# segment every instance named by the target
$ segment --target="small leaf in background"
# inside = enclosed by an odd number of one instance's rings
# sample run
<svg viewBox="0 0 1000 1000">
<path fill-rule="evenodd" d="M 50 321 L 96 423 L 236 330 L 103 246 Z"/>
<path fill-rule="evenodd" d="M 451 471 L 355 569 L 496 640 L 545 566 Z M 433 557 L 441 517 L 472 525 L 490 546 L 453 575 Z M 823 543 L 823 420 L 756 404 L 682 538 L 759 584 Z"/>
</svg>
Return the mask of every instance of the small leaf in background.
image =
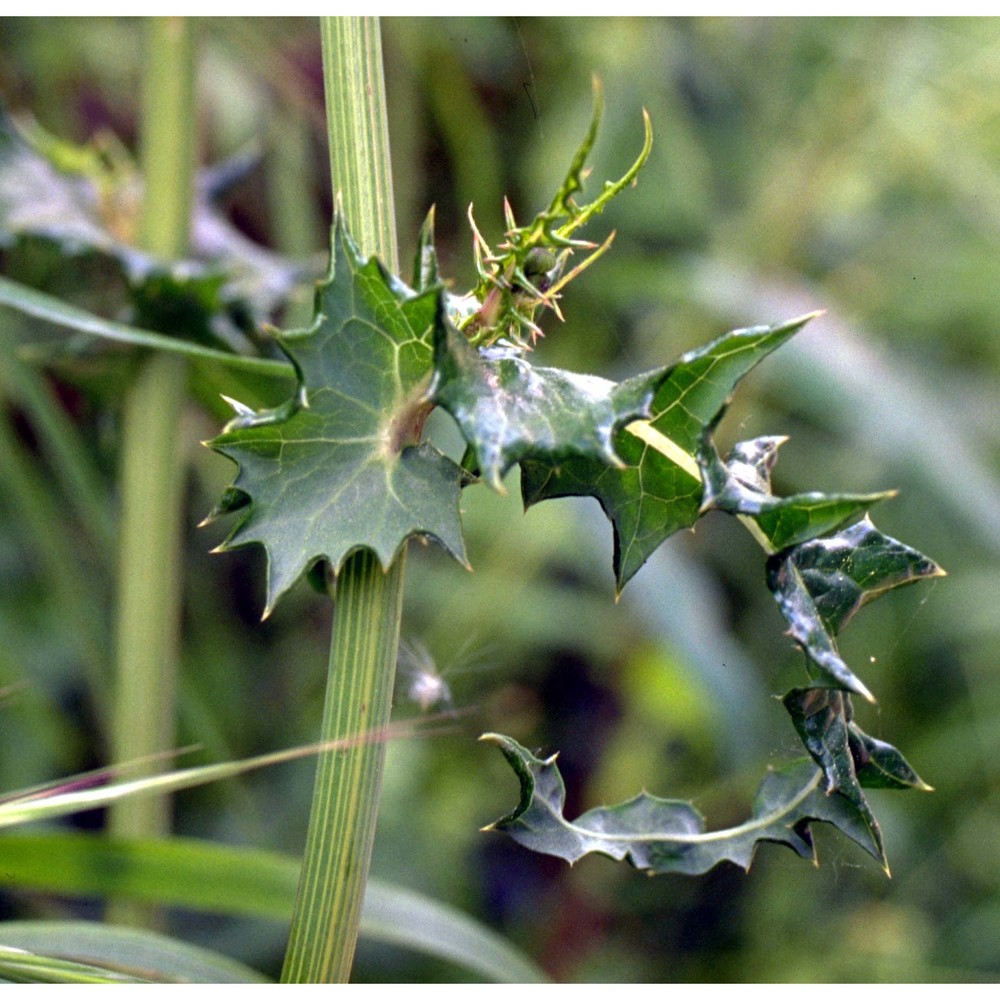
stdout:
<svg viewBox="0 0 1000 1000">
<path fill-rule="evenodd" d="M 434 230 L 435 210 L 433 205 L 427 215 L 418 235 L 418 243 L 415 255 L 412 281 L 414 289 L 418 292 L 423 292 L 442 284 L 434 239 Z"/>
<path fill-rule="evenodd" d="M 258 323 L 270 317 L 308 275 L 308 269 L 249 240 L 215 206 L 219 196 L 253 170 L 257 157 L 245 154 L 200 173 L 191 229 L 191 255 L 183 261 L 163 262 L 137 248 L 135 239 L 142 191 L 140 172 L 125 148 L 113 136 L 104 135 L 80 147 L 50 135 L 34 122 L 16 123 L 0 111 L 0 247 L 40 240 L 57 249 L 64 259 L 93 252 L 122 272 L 139 315 L 135 325 L 164 330 L 162 322 L 150 322 L 150 316 L 160 316 L 164 295 L 171 311 L 186 309 L 202 344 L 224 342 L 231 351 L 262 347 L 257 337 Z"/>
<path fill-rule="evenodd" d="M 702 874 L 724 860 L 749 870 L 758 844 L 763 840 L 784 844 L 803 857 L 816 861 L 810 826 L 811 821 L 830 822 L 886 867 L 879 830 L 856 802 L 837 792 L 826 794 L 822 787 L 822 774 L 811 761 L 797 761 L 783 768 L 769 771 L 754 797 L 751 820 L 729 830 L 706 832 L 703 817 L 687 802 L 657 798 L 644 792 L 619 806 L 595 808 L 571 822 L 564 817 L 565 787 L 554 756 L 542 760 L 508 737 L 490 732 L 480 738 L 499 747 L 520 782 L 520 800 L 515 810 L 485 829 L 502 831 L 527 848 L 573 862 L 590 853 L 600 853 L 651 873 Z"/>
<path fill-rule="evenodd" d="M 265 983 L 267 979 L 250 967 L 213 951 L 151 931 L 82 921 L 33 920 L 5 922 L 3 926 L 3 946 L 0 950 L 0 975 L 6 981 L 30 983 Z"/>
<path fill-rule="evenodd" d="M 810 664 L 836 686 L 874 700 L 866 686 L 852 673 L 837 651 L 834 637 L 862 605 L 896 587 L 945 574 L 942 569 L 921 553 L 883 534 L 866 518 L 830 537 L 813 540 L 775 554 L 767 562 L 767 583 L 790 627 L 789 632 L 802 647 Z"/>
<path fill-rule="evenodd" d="M 688 353 L 669 366 L 655 396 L 649 420 L 628 427 L 614 436 L 614 450 L 626 465 L 620 468 L 593 458 L 581 457 L 547 461 L 525 460 L 522 464 L 522 492 L 526 506 L 551 498 L 575 495 L 597 497 L 614 529 L 614 570 L 619 591 L 664 540 L 680 529 L 692 526 L 702 513 L 701 474 L 695 456 L 708 428 L 714 425 L 740 379 L 760 361 L 801 329 L 811 315 L 778 325 L 734 331 L 701 348 Z"/>
<path fill-rule="evenodd" d="M 312 564 L 324 559 L 336 570 L 354 549 L 369 547 L 387 567 L 410 536 L 432 536 L 464 564 L 465 558 L 458 507 L 463 471 L 429 444 L 416 444 L 428 407 L 425 396 L 431 378 L 433 329 L 444 322 L 439 288 L 416 294 L 386 273 L 375 258 L 363 263 L 338 214 L 334 228 L 331 270 L 317 297 L 317 318 L 311 329 L 279 335 L 279 342 L 299 371 L 299 396 L 277 410 L 255 413 L 237 404 L 237 416 L 209 446 L 235 461 L 240 468 L 232 488 L 251 498 L 240 522 L 220 549 L 259 542 L 268 550 L 267 615 L 277 600 Z"/>
</svg>

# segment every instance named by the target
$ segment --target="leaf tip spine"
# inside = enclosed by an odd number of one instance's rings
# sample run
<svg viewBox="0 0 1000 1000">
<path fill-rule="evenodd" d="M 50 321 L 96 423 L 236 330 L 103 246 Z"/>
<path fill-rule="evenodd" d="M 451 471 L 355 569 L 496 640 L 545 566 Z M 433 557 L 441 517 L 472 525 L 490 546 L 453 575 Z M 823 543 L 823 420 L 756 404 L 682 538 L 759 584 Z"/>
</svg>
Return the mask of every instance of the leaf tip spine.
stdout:
<svg viewBox="0 0 1000 1000">
<path fill-rule="evenodd" d="M 823 309 L 817 309 L 789 321 L 788 325 L 792 325 L 803 326 L 807 323 L 820 318 L 826 315 L 827 310 Z"/>
<path fill-rule="evenodd" d="M 877 704 L 877 699 L 862 681 L 855 677 L 854 679 L 855 683 L 854 689 L 855 693 L 859 694 L 872 704 Z"/>
</svg>

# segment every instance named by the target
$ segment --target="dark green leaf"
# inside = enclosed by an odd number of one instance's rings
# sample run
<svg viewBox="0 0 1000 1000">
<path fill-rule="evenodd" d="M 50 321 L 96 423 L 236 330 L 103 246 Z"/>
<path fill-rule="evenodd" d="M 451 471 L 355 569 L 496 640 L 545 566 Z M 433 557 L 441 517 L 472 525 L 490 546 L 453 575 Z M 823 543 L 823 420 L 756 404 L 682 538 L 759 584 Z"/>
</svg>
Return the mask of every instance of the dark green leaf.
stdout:
<svg viewBox="0 0 1000 1000">
<path fill-rule="evenodd" d="M 525 460 L 522 464 L 522 489 L 525 505 L 556 497 L 573 495 L 596 496 L 614 528 L 614 570 L 619 591 L 664 540 L 676 531 L 694 524 L 703 511 L 701 474 L 695 458 L 707 429 L 713 425 L 741 378 L 766 356 L 796 333 L 812 317 L 808 316 L 779 325 L 734 331 L 706 346 L 686 354 L 667 368 L 654 398 L 649 421 L 618 432 L 613 441 L 614 451 L 625 464 L 621 468 L 591 457 L 577 457 L 547 461 Z"/>
<path fill-rule="evenodd" d="M 267 615 L 276 601 L 311 564 L 324 559 L 336 570 L 354 549 L 369 547 L 387 568 L 409 536 L 419 535 L 437 538 L 460 562 L 465 560 L 458 506 L 463 471 L 430 446 L 414 444 L 428 409 L 426 398 L 432 367 L 432 330 L 444 321 L 439 288 L 416 294 L 386 273 L 375 259 L 363 263 L 338 214 L 335 224 L 330 275 L 317 294 L 317 319 L 310 329 L 280 335 L 279 341 L 299 372 L 299 395 L 277 410 L 255 413 L 236 404 L 237 416 L 210 445 L 240 466 L 232 488 L 249 496 L 252 501 L 222 549 L 260 542 L 268 554 Z"/>
<path fill-rule="evenodd" d="M 866 734 L 852 721 L 848 725 L 848 737 L 858 779 L 862 786 L 870 788 L 933 790 L 931 786 L 922 780 L 905 758 L 895 747 Z"/>
<path fill-rule="evenodd" d="M 571 822 L 564 817 L 565 787 L 554 757 L 542 760 L 508 737 L 490 733 L 480 738 L 499 747 L 520 781 L 520 802 L 513 812 L 487 827 L 505 832 L 525 847 L 573 863 L 588 853 L 600 853 L 617 860 L 626 860 L 635 868 L 653 873 L 702 874 L 724 860 L 749 870 L 758 842 L 770 841 L 786 845 L 802 857 L 816 860 L 809 823 L 820 820 L 834 825 L 886 866 L 878 830 L 850 799 L 836 792 L 826 795 L 822 788 L 822 775 L 811 761 L 798 761 L 767 774 L 755 797 L 750 821 L 731 829 L 706 833 L 703 818 L 689 803 L 658 798 L 644 792 L 619 806 L 594 808 Z"/>
<path fill-rule="evenodd" d="M 879 788 L 931 790 L 895 747 L 867 735 L 854 723 L 850 697 L 846 692 L 824 688 L 808 688 L 789 691 L 782 699 L 804 744 L 815 761 L 825 772 L 827 793 L 838 791 L 855 803 L 860 814 L 870 821 L 874 838 L 880 839 L 877 823 L 868 806 L 862 788 Z"/>
<path fill-rule="evenodd" d="M 854 805 L 860 819 L 867 824 L 872 840 L 882 847 L 881 831 L 864 794 L 856 773 L 854 756 L 851 751 L 849 728 L 852 712 L 849 696 L 842 691 L 823 688 L 794 689 L 785 695 L 783 702 L 803 743 L 825 775 L 825 791 L 827 795 L 840 794 Z"/>
<path fill-rule="evenodd" d="M 840 690 L 824 688 L 807 688 L 790 690 L 782 700 L 791 717 L 797 731 L 810 754 L 823 770 L 826 777 L 826 792 L 838 790 L 855 800 L 864 799 L 856 778 L 853 758 L 850 752 L 848 740 L 848 725 L 851 714 L 849 696 Z"/>
<path fill-rule="evenodd" d="M 452 413 L 471 449 L 481 475 L 493 488 L 502 489 L 501 478 L 512 465 L 525 458 L 549 464 L 572 458 L 583 458 L 601 468 L 624 466 L 613 449 L 613 437 L 626 423 L 647 416 L 657 385 L 666 376 L 664 371 L 655 371 L 619 384 L 596 377 L 532 365 L 521 350 L 497 348 L 477 351 L 450 324 L 436 331 L 434 401 Z"/>
<path fill-rule="evenodd" d="M 831 537 L 813 540 L 774 555 L 767 561 L 767 582 L 790 628 L 789 632 L 803 648 L 809 662 L 832 686 L 855 692 L 870 700 L 875 700 L 867 688 L 850 670 L 837 651 L 834 637 L 863 604 L 898 586 L 943 574 L 943 570 L 921 553 L 879 532 L 867 517 Z"/>
<path fill-rule="evenodd" d="M 798 571 L 803 578 L 826 628 L 834 635 L 839 633 L 860 607 L 894 588 L 928 578 L 944 575 L 944 571 L 931 560 L 916 550 L 878 531 L 870 519 L 866 518 L 828 539 L 822 539 L 798 547 L 792 555 Z"/>
<path fill-rule="evenodd" d="M 777 551 L 829 533 L 865 511 L 874 504 L 895 495 L 893 491 L 868 494 L 827 494 L 811 492 L 780 498 L 771 494 L 770 474 L 776 460 L 778 447 L 787 439 L 783 437 L 764 437 L 736 444 L 723 464 L 707 434 L 698 453 L 704 484 L 703 509 L 714 508 L 734 514 L 753 517 L 772 551 Z"/>
</svg>

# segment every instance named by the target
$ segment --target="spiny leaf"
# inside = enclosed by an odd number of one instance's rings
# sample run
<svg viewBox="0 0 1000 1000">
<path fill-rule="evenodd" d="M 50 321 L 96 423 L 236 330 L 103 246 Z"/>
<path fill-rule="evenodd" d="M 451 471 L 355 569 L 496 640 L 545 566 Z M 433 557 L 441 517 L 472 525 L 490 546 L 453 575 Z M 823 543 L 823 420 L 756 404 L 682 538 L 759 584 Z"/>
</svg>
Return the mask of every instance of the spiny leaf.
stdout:
<svg viewBox="0 0 1000 1000">
<path fill-rule="evenodd" d="M 363 263 L 338 214 L 334 226 L 331 271 L 317 294 L 317 317 L 311 329 L 279 335 L 279 341 L 299 374 L 299 395 L 277 410 L 253 414 L 240 406 L 237 416 L 209 446 L 237 462 L 240 470 L 232 486 L 252 501 L 222 549 L 260 542 L 269 556 L 266 613 L 304 571 L 321 559 L 337 570 L 352 550 L 369 547 L 387 568 L 409 536 L 435 537 L 462 563 L 465 559 L 458 508 L 463 471 L 431 446 L 415 444 L 428 409 L 425 397 L 431 374 L 433 329 L 444 322 L 440 288 L 416 294 L 386 273 L 374 258 Z"/>
<path fill-rule="evenodd" d="M 860 815 L 869 822 L 873 838 L 881 843 L 881 834 L 863 791 L 864 787 L 879 788 L 931 790 L 896 748 L 865 734 L 854 722 L 850 696 L 843 691 L 824 688 L 808 688 L 789 691 L 782 700 L 807 750 L 824 772 L 827 795 L 837 791 L 854 803 Z"/>
<path fill-rule="evenodd" d="M 852 720 L 848 725 L 848 738 L 859 782 L 863 787 L 904 790 L 913 788 L 922 791 L 933 791 L 932 787 L 922 780 L 898 749 L 863 732 Z"/>
<path fill-rule="evenodd" d="M 825 791 L 827 795 L 840 794 L 852 802 L 862 820 L 867 823 L 872 838 L 881 848 L 882 842 L 881 831 L 868 803 L 858 779 L 849 740 L 848 727 L 852 711 L 848 695 L 841 691 L 821 688 L 794 689 L 785 695 L 783 703 L 790 714 L 796 729 L 810 754 L 823 771 L 825 778 Z"/>
<path fill-rule="evenodd" d="M 855 800 L 863 797 L 856 779 L 853 759 L 849 751 L 848 738 L 848 723 L 851 716 L 850 697 L 840 690 L 821 688 L 792 689 L 781 700 L 791 716 L 796 729 L 810 754 L 823 770 L 826 777 L 826 793 L 838 790 Z"/>
<path fill-rule="evenodd" d="M 477 351 L 450 325 L 436 330 L 434 400 L 453 415 L 470 447 L 482 476 L 495 489 L 502 490 L 502 477 L 513 464 L 526 458 L 549 463 L 572 457 L 586 458 L 603 466 L 620 467 L 624 464 L 614 451 L 613 437 L 625 424 L 648 415 L 655 390 L 667 373 L 663 369 L 620 383 L 531 364 L 521 350 L 497 348 Z"/>
<path fill-rule="evenodd" d="M 772 551 L 777 551 L 829 533 L 865 511 L 876 503 L 895 495 L 895 490 L 866 494 L 829 494 L 810 492 L 778 498 L 771 493 L 770 473 L 776 461 L 778 448 L 788 439 L 781 437 L 764 437 L 736 444 L 723 463 L 707 433 L 699 449 L 698 459 L 701 466 L 704 486 L 702 509 L 716 509 L 753 518 Z"/>
<path fill-rule="evenodd" d="M 498 746 L 520 781 L 520 802 L 513 812 L 485 828 L 507 833 L 520 844 L 538 852 L 563 858 L 571 864 L 588 853 L 600 853 L 651 873 L 702 874 L 724 860 L 749 870 L 758 842 L 770 841 L 786 845 L 802 857 L 816 861 L 810 826 L 811 821 L 830 822 L 885 866 L 885 859 L 877 829 L 849 798 L 836 792 L 828 796 L 822 789 L 822 775 L 811 761 L 797 761 L 781 769 L 769 771 L 755 796 L 751 819 L 736 828 L 706 833 L 703 818 L 689 803 L 659 798 L 644 792 L 619 806 L 594 808 L 571 822 L 564 817 L 565 787 L 554 756 L 541 760 L 509 737 L 491 733 L 480 738 Z"/>
<path fill-rule="evenodd" d="M 667 368 L 652 403 L 649 420 L 628 426 L 613 437 L 614 450 L 625 465 L 619 468 L 589 456 L 552 460 L 525 459 L 522 463 L 522 492 L 526 506 L 551 498 L 574 495 L 595 496 L 610 519 L 614 529 L 614 570 L 619 591 L 666 538 L 680 529 L 692 526 L 702 513 L 702 477 L 695 458 L 707 429 L 713 426 L 740 379 L 773 350 L 789 339 L 812 317 L 806 316 L 780 325 L 733 331 L 703 348 L 687 353 Z"/>
<path fill-rule="evenodd" d="M 873 702 L 873 697 L 864 684 L 852 673 L 837 651 L 834 637 L 862 605 L 896 587 L 945 574 L 937 564 L 912 548 L 879 532 L 866 518 L 828 538 L 816 539 L 772 555 L 766 564 L 767 583 L 790 627 L 789 632 L 804 650 L 808 661 L 832 686 L 855 692 Z"/>
<path fill-rule="evenodd" d="M 861 606 L 900 586 L 946 574 L 937 564 L 911 547 L 878 531 L 868 517 L 829 538 L 821 539 L 798 547 L 790 556 L 807 587 L 825 628 L 833 635 L 838 634 Z"/>
</svg>

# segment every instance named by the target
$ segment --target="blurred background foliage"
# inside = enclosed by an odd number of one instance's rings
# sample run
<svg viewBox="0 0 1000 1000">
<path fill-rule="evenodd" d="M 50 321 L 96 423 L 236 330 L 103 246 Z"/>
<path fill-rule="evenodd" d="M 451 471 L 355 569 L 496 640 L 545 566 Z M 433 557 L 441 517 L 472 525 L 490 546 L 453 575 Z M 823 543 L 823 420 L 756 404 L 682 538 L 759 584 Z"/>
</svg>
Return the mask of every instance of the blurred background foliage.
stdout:
<svg viewBox="0 0 1000 1000">
<path fill-rule="evenodd" d="M 468 204 L 488 241 L 500 237 L 504 193 L 522 221 L 546 205 L 589 121 L 592 73 L 603 80 L 607 108 L 592 183 L 621 174 L 641 147 L 641 107 L 649 109 L 657 139 L 641 178 L 584 235 L 619 231 L 613 250 L 573 285 L 537 353 L 545 362 L 617 378 L 653 367 L 734 327 L 778 321 L 818 308 L 827 312 L 747 379 L 720 432 L 720 444 L 773 432 L 791 435 L 775 474 L 776 491 L 900 488 L 900 497 L 874 512 L 876 524 L 942 563 L 950 579 L 904 590 L 865 610 L 842 640 L 846 658 L 880 699 L 858 710 L 863 728 L 898 745 L 936 793 L 872 793 L 894 874 L 890 881 L 857 848 L 819 830 L 820 869 L 765 844 L 748 876 L 728 865 L 701 879 L 645 877 L 596 857 L 571 868 L 477 829 L 513 807 L 516 784 L 499 755 L 473 742 L 479 731 L 496 729 L 560 757 L 569 792 L 568 815 L 639 792 L 692 799 L 715 827 L 741 822 L 765 767 L 800 751 L 778 695 L 805 677 L 764 581 L 761 553 L 730 518 L 710 518 L 664 545 L 614 603 L 610 528 L 594 501 L 561 500 L 521 513 L 514 474 L 506 498 L 476 486 L 463 499 L 472 575 L 432 547 L 412 546 L 403 632 L 432 653 L 460 711 L 453 733 L 391 746 L 374 865 L 376 875 L 451 902 L 510 936 L 558 979 L 603 981 L 990 980 L 1000 975 L 1000 601 L 1000 422 L 996 416 L 1000 336 L 1000 20 L 568 19 L 390 19 L 383 24 L 401 255 L 409 260 L 424 212 L 435 203 L 440 260 L 458 292 L 473 284 Z M 55 336 L 5 310 L 0 317 L 0 789 L 10 790 L 103 763 L 114 571 L 116 447 L 128 353 L 87 350 L 29 367 L 10 344 L 49 345 Z M 311 741 L 318 730 L 330 607 L 302 584 L 261 624 L 264 565 L 260 551 L 209 556 L 224 530 L 194 528 L 232 478 L 231 465 L 198 444 L 218 429 L 220 390 L 244 398 L 234 380 L 195 366 L 182 433 L 189 446 L 180 744 L 199 743 L 213 760 Z M 318 27 L 310 20 L 223 19 L 200 22 L 200 161 L 206 167 L 252 151 L 254 166 L 219 204 L 240 233 L 320 274 L 330 215 Z M 0 20 L 0 97 L 62 140 L 136 143 L 140 30 L 131 19 Z M 176 831 L 298 853 L 303 841 L 313 766 L 306 762 L 178 797 Z M 19 244 L 3 251 L 3 272 L 117 318 L 132 315 L 121 270 L 84 252 L 65 260 Z M 285 927 L 177 913 L 173 929 L 273 973 L 283 951 Z M 397 950 L 361 944 L 357 979 L 410 981 L 454 978 L 462 973 Z M 79 913 L 80 903 L 8 891 L 0 899 L 4 916 Z M 307 281 L 275 320 L 300 322 Z M 431 428 L 444 447 L 455 448 L 446 417 Z M 397 713 L 416 713 L 401 679 Z"/>
</svg>

